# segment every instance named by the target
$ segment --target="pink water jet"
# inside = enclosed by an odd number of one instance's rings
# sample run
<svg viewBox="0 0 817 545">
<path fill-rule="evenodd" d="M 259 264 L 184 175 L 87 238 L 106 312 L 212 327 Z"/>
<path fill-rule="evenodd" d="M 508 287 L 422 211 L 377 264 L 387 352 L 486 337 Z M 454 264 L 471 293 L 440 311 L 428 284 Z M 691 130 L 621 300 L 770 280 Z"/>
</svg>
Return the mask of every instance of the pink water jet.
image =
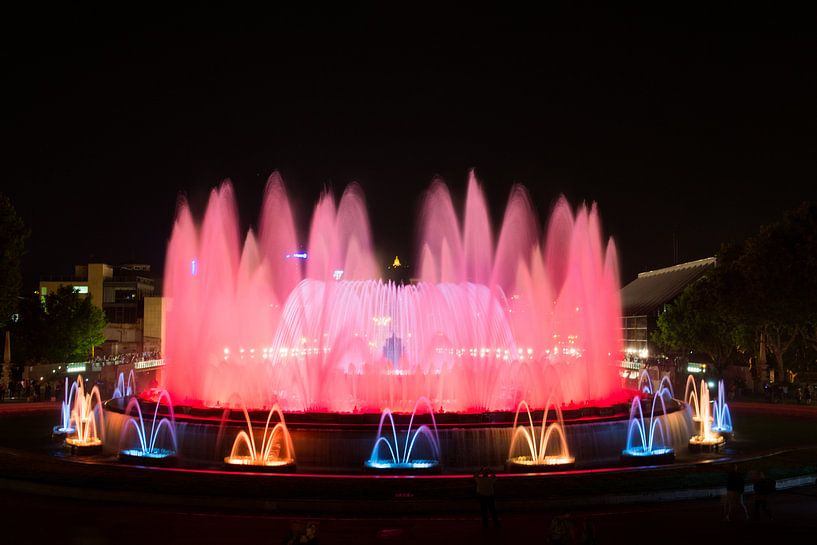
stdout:
<svg viewBox="0 0 817 545">
<path fill-rule="evenodd" d="M 623 397 L 617 366 L 622 354 L 618 264 L 614 241 L 603 242 L 597 207 L 581 206 L 574 212 L 563 196 L 553 208 L 543 237 L 526 189 L 514 186 L 496 239 L 484 195 L 472 171 L 469 181 L 463 218 L 459 218 L 446 185 L 435 180 L 425 195 L 421 216 L 417 281 L 407 285 L 381 281 L 362 190 L 350 184 L 337 204 L 330 193 L 323 194 L 313 212 L 304 259 L 296 257 L 304 246 L 297 240 L 292 211 L 281 177 L 274 173 L 267 183 L 257 235 L 251 230 L 241 242 L 233 187 L 227 182 L 212 191 L 202 223 L 196 224 L 187 204 L 181 201 L 167 253 L 165 287 L 168 299 L 165 386 L 177 400 L 210 406 L 223 406 L 236 394 L 251 407 L 272 407 L 276 402 L 285 411 L 409 411 L 424 396 L 438 409 L 449 412 L 512 410 L 524 399 L 533 407 L 543 407 L 555 383 L 564 396 L 561 402 L 605 404 Z"/>
</svg>

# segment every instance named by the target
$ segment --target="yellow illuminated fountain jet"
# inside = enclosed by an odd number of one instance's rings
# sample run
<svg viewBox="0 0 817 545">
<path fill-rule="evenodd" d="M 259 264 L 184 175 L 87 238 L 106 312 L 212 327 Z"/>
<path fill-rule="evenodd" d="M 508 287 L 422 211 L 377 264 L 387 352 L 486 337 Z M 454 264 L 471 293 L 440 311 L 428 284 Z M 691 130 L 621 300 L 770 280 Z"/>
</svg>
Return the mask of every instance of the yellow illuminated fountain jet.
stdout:
<svg viewBox="0 0 817 545">
<path fill-rule="evenodd" d="M 534 425 L 530 409 L 526 401 L 521 401 L 517 408 L 507 464 L 510 468 L 518 470 L 523 469 L 529 471 L 551 471 L 555 469 L 568 469 L 574 464 L 575 458 L 570 455 L 564 431 L 564 424 L 561 409 L 549 400 L 546 404 L 542 418 L 541 430 L 538 437 Z M 529 430 L 523 425 L 518 425 L 519 414 L 524 406 L 528 418 Z M 547 419 L 550 410 L 554 411 L 556 420 L 547 425 Z M 528 446 L 528 453 L 521 454 L 517 452 L 519 444 Z M 551 444 L 551 437 L 558 439 Z"/>
<path fill-rule="evenodd" d="M 689 441 L 689 449 L 693 452 L 707 452 L 719 450 L 724 444 L 725 440 L 723 436 L 712 431 L 712 426 L 713 418 L 711 412 L 711 406 L 709 396 L 709 390 L 706 382 L 702 379 L 700 386 L 697 411 L 694 411 L 699 415 L 700 429 L 700 433 L 691 437 Z"/>
<path fill-rule="evenodd" d="M 74 428 L 75 433 L 65 439 L 66 446 L 78 454 L 87 454 L 101 450 L 103 442 L 99 435 L 99 430 L 104 430 L 102 404 L 99 389 L 94 385 L 90 392 L 86 393 L 84 381 L 80 374 L 76 383 L 76 394 L 71 412 L 70 427 Z M 97 425 L 97 418 L 101 421 Z"/>
<path fill-rule="evenodd" d="M 231 467 L 253 470 L 281 470 L 294 468 L 295 459 L 294 450 L 290 434 L 286 426 L 283 413 L 278 404 L 274 404 L 268 414 L 260 447 L 257 446 L 250 417 L 246 407 L 242 408 L 247 424 L 247 430 L 240 431 L 235 439 L 229 456 L 224 459 L 225 464 Z M 270 424 L 274 413 L 278 415 L 280 421 L 270 428 Z"/>
</svg>

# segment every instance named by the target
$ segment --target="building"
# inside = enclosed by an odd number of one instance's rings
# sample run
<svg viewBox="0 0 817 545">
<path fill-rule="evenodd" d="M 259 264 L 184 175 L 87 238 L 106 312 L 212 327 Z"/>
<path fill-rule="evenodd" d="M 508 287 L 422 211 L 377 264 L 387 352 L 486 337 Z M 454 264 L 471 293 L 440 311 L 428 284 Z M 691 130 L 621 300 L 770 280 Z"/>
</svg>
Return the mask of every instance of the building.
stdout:
<svg viewBox="0 0 817 545">
<path fill-rule="evenodd" d="M 42 277 L 39 286 L 39 293 L 43 298 L 63 286 L 71 286 L 75 292 L 92 298 L 92 303 L 101 308 L 105 313 L 108 323 L 105 330 L 106 342 L 98 350 L 101 355 L 114 355 L 130 352 L 159 351 L 161 346 L 162 308 L 161 298 L 153 297 L 158 291 L 149 264 L 129 264 L 114 266 L 102 263 L 91 263 L 86 265 L 75 265 L 73 276 L 57 277 Z M 151 300 L 148 306 L 151 320 L 149 340 L 146 345 L 144 331 L 145 299 Z M 155 316 L 157 305 L 159 316 Z M 159 299 L 158 303 L 152 299 Z"/>
<path fill-rule="evenodd" d="M 649 338 L 656 329 L 658 317 L 666 305 L 670 304 L 683 292 L 685 288 L 707 273 L 716 264 L 714 256 L 661 269 L 639 273 L 637 278 L 622 288 L 621 292 L 623 333 L 625 359 L 622 364 L 630 378 L 637 378 L 641 371 L 646 368 L 658 369 L 657 373 L 669 372 L 678 364 L 659 352 Z M 690 372 L 706 372 L 706 362 L 684 362 Z"/>
<path fill-rule="evenodd" d="M 143 330 L 143 351 L 162 353 L 164 348 L 163 344 L 163 340 L 165 336 L 165 322 L 164 317 L 167 302 L 165 298 L 160 296 L 146 296 L 144 299 Z"/>
</svg>

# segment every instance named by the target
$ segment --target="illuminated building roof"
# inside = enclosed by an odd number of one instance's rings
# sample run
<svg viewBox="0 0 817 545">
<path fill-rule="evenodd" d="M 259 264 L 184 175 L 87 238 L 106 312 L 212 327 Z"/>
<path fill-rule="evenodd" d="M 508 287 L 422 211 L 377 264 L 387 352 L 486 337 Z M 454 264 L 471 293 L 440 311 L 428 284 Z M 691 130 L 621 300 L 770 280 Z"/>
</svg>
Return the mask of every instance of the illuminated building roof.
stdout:
<svg viewBox="0 0 817 545">
<path fill-rule="evenodd" d="M 649 315 L 658 310 L 664 305 L 672 301 L 690 284 L 699 278 L 715 265 L 715 258 L 711 257 L 656 270 L 639 273 L 637 278 L 622 288 L 621 292 L 622 310 L 624 316 Z"/>
</svg>

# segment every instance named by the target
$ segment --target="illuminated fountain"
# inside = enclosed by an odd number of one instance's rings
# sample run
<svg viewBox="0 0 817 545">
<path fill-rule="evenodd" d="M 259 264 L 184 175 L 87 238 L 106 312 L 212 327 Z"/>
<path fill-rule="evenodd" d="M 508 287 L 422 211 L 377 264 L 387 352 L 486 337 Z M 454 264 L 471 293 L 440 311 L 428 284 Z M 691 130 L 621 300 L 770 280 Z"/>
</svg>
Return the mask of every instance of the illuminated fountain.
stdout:
<svg viewBox="0 0 817 545">
<path fill-rule="evenodd" d="M 138 399 L 131 398 L 126 407 L 124 414 L 129 417 L 124 426 L 120 440 L 120 447 L 128 438 L 128 431 L 133 430 L 138 440 L 138 447 L 124 449 L 119 452 L 119 460 L 128 463 L 156 465 L 172 465 L 176 463 L 176 455 L 178 451 L 175 417 L 169 394 L 165 391 L 161 391 L 157 400 L 149 433 L 146 429 L 142 411 Z M 162 430 L 169 436 L 170 448 L 163 448 L 156 445 Z M 163 417 L 157 420 L 162 398 L 166 399 L 170 417 Z M 136 419 L 133 415 L 134 408 L 136 412 Z"/>
<path fill-rule="evenodd" d="M 705 381 L 701 379 L 700 389 L 694 397 L 698 400 L 697 409 L 698 421 L 700 425 L 700 430 L 698 434 L 691 437 L 689 441 L 689 448 L 691 452 L 710 452 L 719 450 L 725 443 L 725 439 L 721 434 L 717 433 L 712 430 L 713 417 L 711 413 L 711 405 L 709 397 L 709 389 Z"/>
<path fill-rule="evenodd" d="M 285 422 L 283 412 L 276 403 L 268 413 L 259 449 L 257 444 L 251 420 L 247 409 L 243 406 L 243 411 L 247 426 L 247 430 L 240 430 L 233 443 L 230 455 L 224 458 L 224 462 L 229 468 L 253 471 L 289 471 L 295 469 L 295 455 L 293 443 Z M 277 415 L 279 421 L 270 428 L 273 415 Z"/>
<path fill-rule="evenodd" d="M 68 379 L 66 376 L 65 380 L 64 399 L 61 403 L 60 424 L 54 427 L 52 433 L 53 437 L 63 438 L 74 433 L 76 431 L 71 422 L 71 412 L 73 401 L 77 391 L 77 383 L 72 383 L 69 390 Z"/>
<path fill-rule="evenodd" d="M 652 379 L 646 369 L 640 374 L 637 387 L 637 391 L 645 395 L 653 396 L 655 393 L 653 389 Z M 666 389 L 671 399 L 674 397 L 674 390 L 670 379 L 668 375 L 664 375 L 659 382 L 657 390 L 659 393 L 662 389 Z"/>
<path fill-rule="evenodd" d="M 530 472 L 539 471 L 548 471 L 571 468 L 576 459 L 570 455 L 564 429 L 564 422 L 562 412 L 559 406 L 548 401 L 545 407 L 542 417 L 541 429 L 538 438 L 529 406 L 526 401 L 521 401 L 518 405 L 514 419 L 513 432 L 506 466 L 511 470 L 521 470 Z M 520 412 L 524 406 L 527 415 L 529 430 L 518 423 Z M 555 420 L 547 425 L 549 410 L 553 410 Z M 554 441 L 550 440 L 555 437 Z"/>
<path fill-rule="evenodd" d="M 673 462 L 675 458 L 674 449 L 670 447 L 670 443 L 666 426 L 667 409 L 666 403 L 672 400 L 671 388 L 664 387 L 662 379 L 662 385 L 651 398 L 649 419 L 645 419 L 641 396 L 634 397 L 631 404 L 629 420 L 627 431 L 626 447 L 621 454 L 621 461 L 628 465 L 652 465 Z M 656 408 L 659 403 L 661 407 L 661 414 L 656 416 Z"/>
<path fill-rule="evenodd" d="M 94 385 L 89 393 L 86 393 L 84 381 L 81 375 L 77 375 L 76 390 L 72 408 L 69 426 L 74 428 L 74 433 L 65 438 L 65 444 L 73 452 L 77 454 L 89 454 L 101 451 L 103 441 L 98 430 L 104 430 L 104 413 L 98 387 Z"/>
<path fill-rule="evenodd" d="M 383 472 L 431 472 L 439 470 L 440 446 L 436 423 L 430 401 L 426 398 L 421 398 L 415 405 L 410 418 L 404 441 L 400 441 L 392 412 L 389 408 L 383 410 L 378 428 L 376 439 L 369 458 L 363 465 L 369 470 Z M 418 426 L 412 434 L 412 428 L 417 409 L 421 404 L 426 407 L 431 417 L 432 428 L 425 424 Z M 426 458 L 421 458 L 416 455 L 417 438 L 421 436 L 426 439 L 427 453 Z M 387 417 L 391 427 L 391 434 L 383 435 L 383 426 Z"/>
<path fill-rule="evenodd" d="M 127 397 L 134 395 L 135 381 L 133 370 L 130 370 L 126 383 L 123 371 L 119 373 L 115 390 L 112 397 L 117 398 Z"/>
<path fill-rule="evenodd" d="M 409 463 L 407 446 L 389 442 L 397 431 L 377 442 L 373 457 L 371 440 L 378 417 L 403 429 L 420 400 L 427 399 L 440 428 L 433 435 L 447 445 L 437 465 L 448 471 L 503 463 L 512 437 L 511 416 L 523 399 L 534 414 L 549 408 L 549 393 L 556 387 L 564 399 L 563 418 L 571 432 L 571 452 L 588 463 L 619 458 L 618 429 L 623 427 L 632 392 L 623 388 L 619 375 L 622 353 L 618 261 L 615 244 L 603 234 L 596 204 L 572 208 L 563 196 L 554 203 L 543 230 L 524 187 L 513 186 L 499 228 L 492 226 L 484 194 L 472 172 L 462 207 L 455 207 L 446 184 L 435 180 L 425 194 L 419 216 L 417 250 L 410 284 L 382 281 L 362 191 L 355 183 L 347 187 L 339 200 L 325 192 L 312 212 L 307 237 L 297 238 L 292 208 L 280 177 L 274 173 L 267 184 L 256 229 L 241 233 L 232 186 L 227 182 L 212 191 L 201 222 L 196 221 L 186 202 L 180 201 L 167 252 L 164 288 L 168 299 L 162 382 L 175 401 L 180 446 L 195 463 L 221 463 L 226 454 L 211 425 L 235 393 L 241 397 L 248 426 L 260 429 L 267 409 L 277 403 L 292 431 L 300 469 L 359 471 L 362 459 L 393 464 Z M 246 462 L 264 459 L 265 442 L 258 452 L 251 432 L 238 443 Z M 107 403 L 112 431 L 124 426 L 125 398 Z M 544 454 L 536 437 L 533 458 L 548 457 L 565 437 L 551 430 Z M 139 403 L 150 403 L 150 392 L 142 392 Z"/>
<path fill-rule="evenodd" d="M 186 203 L 180 203 L 167 254 L 165 287 L 168 298 L 165 386 L 180 403 L 214 408 L 237 391 L 250 407 L 268 407 L 277 401 L 285 411 L 381 413 L 385 409 L 408 413 L 416 400 L 424 396 L 447 412 L 512 411 L 523 398 L 534 407 L 543 408 L 549 387 L 543 370 L 554 366 L 565 399 L 601 406 L 627 400 L 616 372 L 621 357 L 619 281 L 615 244 L 604 241 L 596 205 L 573 210 L 563 197 L 554 205 L 544 237 L 525 188 L 516 185 L 511 192 L 500 229 L 494 234 L 483 192 L 472 172 L 462 216 L 458 217 L 446 185 L 436 180 L 425 195 L 421 217 L 415 284 L 400 285 L 380 280 L 362 190 L 352 183 L 337 204 L 331 193 L 324 194 L 313 211 L 308 239 L 302 245 L 296 238 L 292 211 L 281 179 L 274 173 L 267 186 L 257 233 L 249 231 L 242 244 L 232 187 L 227 183 L 212 192 L 201 226 L 197 225 Z"/>
<path fill-rule="evenodd" d="M 693 422 L 700 422 L 701 418 L 701 404 L 694 375 L 688 375 L 685 387 L 684 402 L 688 405 L 692 412 L 692 418 Z M 706 385 L 702 379 L 701 383 L 702 389 Z"/>
<path fill-rule="evenodd" d="M 653 395 L 652 379 L 647 369 L 644 369 L 639 376 L 637 387 L 637 391 L 643 394 Z"/>
<path fill-rule="evenodd" d="M 725 390 L 722 378 L 718 383 L 718 395 L 717 399 L 714 403 L 712 432 L 719 434 L 726 439 L 730 437 L 733 430 L 730 410 L 725 400 Z"/>
</svg>

